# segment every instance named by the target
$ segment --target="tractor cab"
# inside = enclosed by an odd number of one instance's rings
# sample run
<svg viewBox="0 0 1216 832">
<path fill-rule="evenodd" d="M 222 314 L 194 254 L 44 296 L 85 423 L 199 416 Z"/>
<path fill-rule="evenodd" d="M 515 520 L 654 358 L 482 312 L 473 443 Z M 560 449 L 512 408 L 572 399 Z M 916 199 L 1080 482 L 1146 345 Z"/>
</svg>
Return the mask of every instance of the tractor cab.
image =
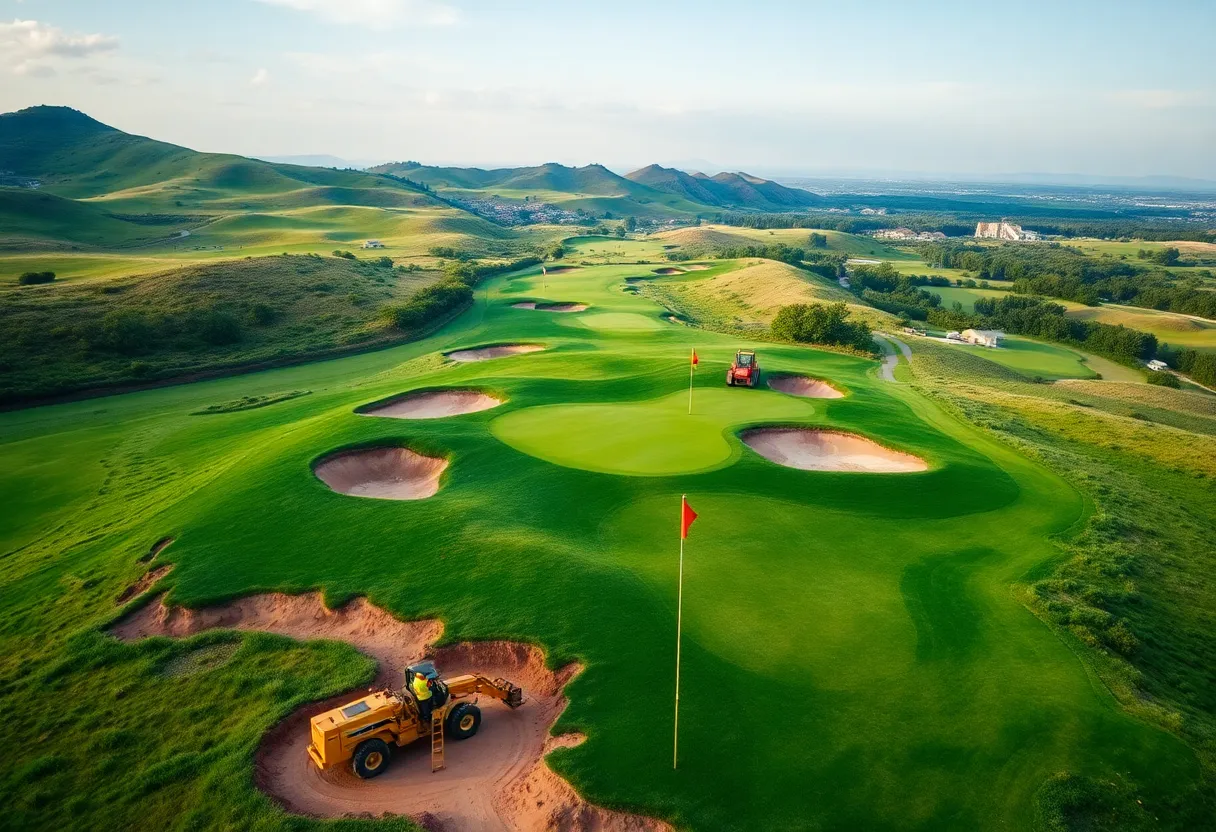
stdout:
<svg viewBox="0 0 1216 832">
<path fill-rule="evenodd" d="M 447 685 L 443 682 L 433 661 L 424 661 L 407 667 L 404 672 L 405 682 L 404 688 L 410 697 L 414 697 L 412 685 L 415 676 L 420 676 L 430 681 L 435 707 L 442 707 L 447 701 L 449 697 L 449 691 Z"/>
<path fill-rule="evenodd" d="M 736 354 L 731 366 L 727 373 L 726 381 L 729 387 L 741 384 L 750 387 L 756 386 L 760 375 L 760 370 L 756 353 L 749 350 L 739 350 Z"/>
</svg>

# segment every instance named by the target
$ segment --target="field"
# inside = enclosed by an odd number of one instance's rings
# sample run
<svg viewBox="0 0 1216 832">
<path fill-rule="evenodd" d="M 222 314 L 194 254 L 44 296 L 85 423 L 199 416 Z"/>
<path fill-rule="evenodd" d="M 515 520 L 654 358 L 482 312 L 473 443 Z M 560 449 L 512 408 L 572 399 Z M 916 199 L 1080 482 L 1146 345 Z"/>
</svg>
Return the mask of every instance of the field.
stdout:
<svg viewBox="0 0 1216 832">
<path fill-rule="evenodd" d="M 1002 297 L 1008 292 L 998 289 L 987 289 L 956 287 L 934 287 L 925 287 L 925 290 L 942 298 L 942 307 L 950 309 L 956 301 L 961 304 L 964 312 L 973 314 L 975 300 L 982 297 Z"/>
<path fill-rule="evenodd" d="M 876 361 L 791 346 L 756 343 L 765 370 L 824 378 L 848 395 L 827 401 L 722 386 L 722 374 L 741 339 L 670 324 L 662 305 L 621 288 L 653 267 L 592 266 L 542 277 L 537 270 L 490 280 L 473 308 L 430 338 L 379 352 L 221 380 L 0 415 L 3 574 L 0 695 L 9 713 L 10 752 L 0 764 L 0 793 L 15 828 L 321 828 L 320 822 L 292 820 L 253 783 L 254 757 L 264 732 L 305 703 L 367 683 L 374 670 L 348 646 L 249 633 L 119 642 L 104 631 L 123 611 L 115 599 L 152 566 L 174 566 L 157 584 L 172 604 L 198 606 L 256 593 L 321 591 L 332 608 L 358 595 L 404 619 L 441 618 L 446 642 L 509 638 L 543 647 L 550 667 L 582 662 L 555 731 L 581 731 L 587 741 L 550 754 L 549 764 L 592 802 L 698 829 L 812 828 L 1013 829 L 1101 806 L 1165 829 L 1202 827 L 1200 758 L 1163 720 L 1129 712 L 1096 679 L 1075 638 L 1033 614 L 1009 587 L 1047 574 L 1095 511 L 1091 498 L 1054 469 L 959 418 L 956 404 L 927 389 L 879 380 Z M 797 471 L 769 462 L 740 442 L 741 430 L 764 424 L 824 427 L 865 436 L 927 462 L 924 474 Z M 335 449 L 401 446 L 448 460 L 436 496 L 418 502 L 363 499 L 329 491 L 310 467 Z M 419 422 L 358 415 L 355 408 L 415 389 L 484 389 L 506 402 L 482 413 Z M 675 514 L 682 493 L 700 514 L 685 552 L 679 770 L 670 767 L 677 564 Z M 441 357 L 452 349 L 527 343 L 545 350 L 463 365 Z M 704 288 L 748 272 L 722 270 L 668 278 Z M 1023 345 L 1001 352 L 1039 368 L 1063 358 Z M 522 301 L 588 304 L 570 315 L 513 307 Z M 692 417 L 686 413 L 689 348 L 700 354 Z M 361 828 L 403 828 L 393 819 L 366 819 Z M 168 537 L 174 541 L 147 562 L 151 545 Z M 487 723 L 513 716 L 487 708 Z M 1202 698 L 1202 675 L 1186 679 Z"/>
<path fill-rule="evenodd" d="M 831 230 L 799 229 L 780 229 L 766 230 L 708 224 L 662 232 L 649 237 L 662 243 L 678 246 L 677 251 L 690 251 L 696 256 L 713 248 L 734 245 L 768 245 L 779 243 L 812 251 L 809 242 L 810 233 L 818 233 L 827 237 L 827 247 L 819 251 L 843 253 L 853 257 L 870 257 L 884 260 L 921 262 L 913 253 L 883 243 L 870 237 Z"/>
<path fill-rule="evenodd" d="M 1154 334 L 1158 340 L 1176 347 L 1187 347 L 1204 350 L 1216 350 L 1216 322 L 1168 312 L 1110 304 L 1105 304 L 1099 307 L 1078 307 L 1071 310 L 1069 316 L 1114 325 L 1121 325 Z"/>
</svg>

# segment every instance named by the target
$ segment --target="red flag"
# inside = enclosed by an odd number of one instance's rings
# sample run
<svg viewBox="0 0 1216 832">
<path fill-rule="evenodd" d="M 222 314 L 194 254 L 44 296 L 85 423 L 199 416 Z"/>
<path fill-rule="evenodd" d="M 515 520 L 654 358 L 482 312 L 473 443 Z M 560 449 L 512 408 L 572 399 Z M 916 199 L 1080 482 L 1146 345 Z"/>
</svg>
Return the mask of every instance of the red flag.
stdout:
<svg viewBox="0 0 1216 832">
<path fill-rule="evenodd" d="M 686 539 L 691 526 L 698 516 L 694 510 L 687 503 L 686 498 L 682 497 L 681 539 Z"/>
<path fill-rule="evenodd" d="M 691 354 L 691 365 L 695 367 L 699 362 L 699 360 L 694 347 Z"/>
</svg>

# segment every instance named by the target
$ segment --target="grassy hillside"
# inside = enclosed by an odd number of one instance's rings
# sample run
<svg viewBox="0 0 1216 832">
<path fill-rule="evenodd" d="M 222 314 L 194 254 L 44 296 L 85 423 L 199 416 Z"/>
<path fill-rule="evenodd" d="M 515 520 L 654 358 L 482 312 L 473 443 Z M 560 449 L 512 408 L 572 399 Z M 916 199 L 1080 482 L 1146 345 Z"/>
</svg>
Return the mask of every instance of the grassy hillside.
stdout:
<svg viewBox="0 0 1216 832">
<path fill-rule="evenodd" d="M 626 179 L 708 206 L 755 209 L 765 211 L 782 211 L 808 207 L 821 202 L 822 198 L 807 191 L 783 186 L 771 181 L 741 173 L 720 173 L 712 177 L 701 174 L 694 174 L 653 164 L 626 174 Z"/>
<path fill-rule="evenodd" d="M 1154 334 L 1160 341 L 1174 346 L 1216 351 L 1216 322 L 1190 317 L 1185 315 L 1140 308 L 1105 304 L 1098 307 L 1078 307 L 1070 310 L 1069 315 L 1076 318 L 1114 325 L 1120 325 Z"/>
<path fill-rule="evenodd" d="M 439 278 L 436 272 L 411 273 L 333 257 L 281 256 L 193 266 L 146 276 L 91 283 L 0 288 L 0 404 L 108 385 L 136 385 L 263 362 L 281 361 L 402 339 L 406 334 L 386 329 L 377 312 L 385 302 L 403 299 Z"/>
<path fill-rule="evenodd" d="M 811 232 L 827 236 L 827 248 L 815 250 L 844 254 L 849 256 L 884 260 L 921 262 L 913 253 L 887 245 L 870 237 L 831 230 L 797 229 L 755 229 L 713 224 L 703 224 L 699 226 L 682 228 L 661 232 L 650 237 L 669 245 L 679 246 L 676 250 L 696 256 L 702 256 L 717 248 L 734 245 L 761 245 L 779 243 L 810 250 L 809 239 Z"/>
</svg>

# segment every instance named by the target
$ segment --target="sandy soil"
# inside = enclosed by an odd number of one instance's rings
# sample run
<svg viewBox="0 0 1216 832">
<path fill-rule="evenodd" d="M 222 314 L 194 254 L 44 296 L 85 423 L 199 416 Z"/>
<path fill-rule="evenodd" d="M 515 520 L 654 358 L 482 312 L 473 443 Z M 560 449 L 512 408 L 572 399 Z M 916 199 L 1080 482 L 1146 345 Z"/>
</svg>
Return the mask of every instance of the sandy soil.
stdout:
<svg viewBox="0 0 1216 832">
<path fill-rule="evenodd" d="M 527 309 L 539 311 L 562 313 L 573 313 L 585 311 L 588 307 L 586 304 L 565 302 L 559 303 L 520 302 L 512 304 L 513 308 Z"/>
<path fill-rule="evenodd" d="M 693 271 L 706 270 L 710 268 L 710 266 L 705 264 L 689 264 L 682 267 L 685 271 Z"/>
<path fill-rule="evenodd" d="M 577 270 L 581 267 L 575 266 L 554 266 L 552 267 L 547 267 L 546 272 L 548 275 L 559 274 Z"/>
<path fill-rule="evenodd" d="M 314 466 L 314 474 L 334 491 L 352 496 L 400 500 L 413 500 L 431 497 L 438 491 L 440 476 L 449 463 L 446 459 L 425 456 L 405 448 L 389 447 L 342 451 L 324 458 Z"/>
<path fill-rule="evenodd" d="M 802 376 L 769 376 L 767 384 L 770 388 L 793 396 L 813 398 L 827 398 L 832 399 L 844 397 L 844 393 L 836 389 L 826 382 L 821 380 Z"/>
<path fill-rule="evenodd" d="M 545 349 L 542 345 L 514 344 L 516 345 L 500 345 L 460 350 L 447 353 L 446 357 L 457 362 L 469 362 L 486 360 L 520 354 L 541 351 Z"/>
<path fill-rule="evenodd" d="M 150 570 L 134 583 L 127 587 L 116 599 L 116 604 L 120 605 L 142 594 L 148 590 L 173 569 L 172 563 Z"/>
<path fill-rule="evenodd" d="M 472 672 L 509 679 L 525 688 L 525 705 L 514 711 L 489 698 L 482 698 L 483 722 L 475 738 L 446 745 L 446 770 L 431 774 L 427 744 L 418 742 L 397 751 L 389 771 L 372 781 L 359 780 L 346 767 L 322 774 L 307 758 L 310 717 L 355 698 L 361 690 L 303 707 L 265 734 L 255 754 L 255 783 L 291 812 L 321 817 L 362 817 L 404 813 L 432 830 L 669 830 L 666 825 L 647 818 L 606 810 L 590 805 L 543 763 L 543 755 L 554 749 L 577 745 L 583 738 L 575 733 L 551 738 L 548 731 L 566 705 L 562 688 L 581 669 L 573 663 L 555 672 L 546 668 L 542 652 L 533 646 L 509 642 L 466 643 L 428 651 L 428 646 L 442 635 L 439 621 L 401 622 L 361 597 L 334 611 L 325 608 L 318 593 L 295 596 L 269 593 L 195 611 L 165 606 L 162 598 L 119 620 L 109 632 L 126 641 L 157 635 L 180 637 L 215 628 L 268 631 L 301 639 L 326 638 L 346 641 L 379 662 L 378 686 L 398 688 L 403 682 L 401 672 L 405 665 L 426 657 L 434 659 L 444 675 Z"/>
<path fill-rule="evenodd" d="M 659 275 L 673 275 L 685 273 L 685 270 L 681 268 L 668 267 L 666 268 L 660 268 L 652 270 Z"/>
<path fill-rule="evenodd" d="M 800 428 L 759 428 L 743 432 L 740 437 L 745 444 L 772 462 L 797 469 L 820 471 L 843 471 L 889 473 L 915 472 L 927 470 L 927 464 L 915 456 L 886 448 L 864 437 L 840 432 Z"/>
<path fill-rule="evenodd" d="M 359 410 L 360 415 L 406 419 L 427 419 L 444 418 L 487 410 L 501 405 L 505 401 L 476 390 L 452 390 L 415 391 L 375 407 Z"/>
</svg>

